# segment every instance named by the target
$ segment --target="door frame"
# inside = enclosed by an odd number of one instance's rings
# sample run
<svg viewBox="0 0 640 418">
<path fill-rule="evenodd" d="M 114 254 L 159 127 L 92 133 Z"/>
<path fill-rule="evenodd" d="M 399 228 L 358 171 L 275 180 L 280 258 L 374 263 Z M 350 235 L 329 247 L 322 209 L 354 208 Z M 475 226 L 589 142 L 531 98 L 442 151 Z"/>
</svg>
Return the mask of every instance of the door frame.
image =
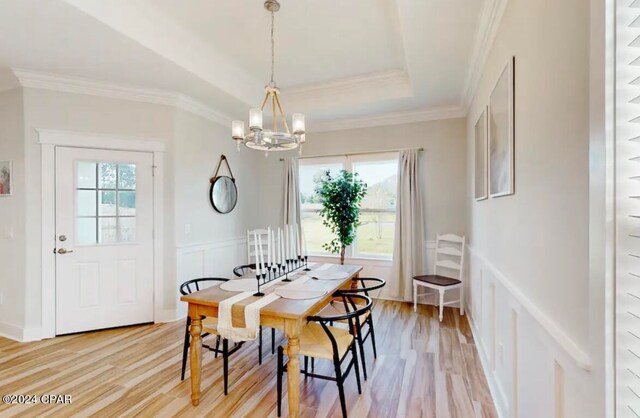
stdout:
<svg viewBox="0 0 640 418">
<path fill-rule="evenodd" d="M 41 248 L 42 266 L 42 318 L 41 339 L 56 337 L 56 280 L 55 257 L 53 250 L 55 246 L 55 187 L 56 177 L 55 156 L 57 147 L 65 147 L 123 151 L 146 152 L 153 154 L 153 230 L 154 322 L 161 322 L 166 315 L 163 308 L 164 292 L 163 280 L 164 272 L 163 260 L 164 240 L 163 228 L 164 216 L 163 210 L 164 194 L 164 161 L 165 142 L 159 139 L 149 138 L 43 129 L 36 129 L 41 150 L 41 195 L 42 223 Z"/>
</svg>

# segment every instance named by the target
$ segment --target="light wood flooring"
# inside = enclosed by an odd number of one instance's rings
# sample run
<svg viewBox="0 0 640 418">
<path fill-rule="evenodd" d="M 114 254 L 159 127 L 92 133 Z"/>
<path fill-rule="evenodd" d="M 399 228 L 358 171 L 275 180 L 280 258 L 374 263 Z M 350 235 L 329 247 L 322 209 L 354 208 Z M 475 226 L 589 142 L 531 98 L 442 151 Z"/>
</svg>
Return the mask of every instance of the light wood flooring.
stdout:
<svg viewBox="0 0 640 418">
<path fill-rule="evenodd" d="M 67 394 L 72 396 L 72 405 L 8 405 L 0 403 L 0 417 L 89 416 L 191 417 L 202 416 L 225 417 L 275 417 L 276 392 L 275 357 L 270 354 L 270 332 L 265 332 L 265 358 L 262 366 L 257 365 L 257 343 L 246 344 L 230 358 L 230 393 L 226 398 L 222 393 L 222 360 L 204 349 L 201 404 L 197 407 L 190 405 L 190 380 L 179 381 L 184 321 L 174 323 L 129 327 L 61 337 L 39 342 L 20 344 L 0 337 L 0 394 Z M 419 306 L 418 314 L 414 314 L 409 303 L 378 301 L 374 309 L 378 354 L 374 362 L 369 340 L 367 344 L 369 379 L 363 386 L 363 394 L 358 397 L 354 372 L 350 373 L 345 390 L 350 417 L 496 417 L 495 411 L 467 320 L 459 315 L 457 310 L 446 308 L 443 323 L 438 322 L 436 308 L 429 306 Z M 334 382 L 302 377 L 301 415 L 305 417 L 341 417 L 337 389 Z M 316 372 L 327 373 L 332 369 L 329 364 L 316 362 Z M 285 397 L 283 415 L 288 414 Z M 283 342 L 278 331 L 278 342 Z"/>
</svg>

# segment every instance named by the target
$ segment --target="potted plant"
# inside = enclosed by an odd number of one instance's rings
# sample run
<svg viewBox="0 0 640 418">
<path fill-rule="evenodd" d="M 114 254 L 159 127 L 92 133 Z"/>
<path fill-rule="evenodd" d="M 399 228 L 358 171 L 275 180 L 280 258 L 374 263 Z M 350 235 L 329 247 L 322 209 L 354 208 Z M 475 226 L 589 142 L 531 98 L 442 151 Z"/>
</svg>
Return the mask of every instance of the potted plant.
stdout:
<svg viewBox="0 0 640 418">
<path fill-rule="evenodd" d="M 360 204 L 366 193 L 367 185 L 358 178 L 358 173 L 354 174 L 342 169 L 336 177 L 332 177 L 329 171 L 325 172 L 323 176 L 316 179 L 316 192 L 320 199 L 322 206 L 320 213 L 323 219 L 323 223 L 336 237 L 328 243 L 323 244 L 323 248 L 327 251 L 334 254 L 340 254 L 340 263 L 344 264 L 345 253 L 346 247 L 352 244 L 356 235 L 356 230 L 359 225 L 360 213 Z"/>
</svg>

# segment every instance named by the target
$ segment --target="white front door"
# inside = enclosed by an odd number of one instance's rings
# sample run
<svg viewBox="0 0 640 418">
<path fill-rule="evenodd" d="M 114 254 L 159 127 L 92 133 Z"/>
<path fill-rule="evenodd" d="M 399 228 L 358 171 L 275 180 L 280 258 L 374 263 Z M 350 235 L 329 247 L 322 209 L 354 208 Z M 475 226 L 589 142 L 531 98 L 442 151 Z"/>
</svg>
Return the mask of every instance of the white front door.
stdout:
<svg viewBox="0 0 640 418">
<path fill-rule="evenodd" d="M 153 321 L 153 158 L 151 153 L 57 147 L 56 155 L 56 335 L 148 322 Z"/>
</svg>

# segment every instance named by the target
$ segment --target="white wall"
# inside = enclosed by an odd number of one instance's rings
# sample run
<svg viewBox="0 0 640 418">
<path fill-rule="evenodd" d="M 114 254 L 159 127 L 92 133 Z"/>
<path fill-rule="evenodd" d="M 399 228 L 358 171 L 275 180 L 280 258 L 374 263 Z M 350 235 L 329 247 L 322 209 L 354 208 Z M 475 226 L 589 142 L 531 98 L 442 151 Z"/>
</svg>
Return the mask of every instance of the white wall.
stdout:
<svg viewBox="0 0 640 418">
<path fill-rule="evenodd" d="M 23 285 L 23 280 L 25 268 L 25 247 L 26 243 L 25 234 L 25 179 L 23 117 L 23 106 L 22 93 L 20 89 L 16 89 L 0 93 L 0 160 L 13 160 L 12 185 L 13 196 L 7 197 L 0 197 L 0 334 L 14 334 L 21 333 L 21 325 L 24 320 L 24 311 L 25 289 Z"/>
<path fill-rule="evenodd" d="M 234 141 L 230 138 L 228 126 L 222 126 L 178 109 L 175 114 L 175 154 L 174 158 L 175 172 L 175 226 L 176 248 L 173 252 L 176 256 L 177 280 L 175 286 L 189 279 L 201 277 L 229 277 L 234 266 L 246 263 L 246 230 L 261 226 L 260 206 L 257 198 L 259 191 L 259 169 L 264 159 L 263 154 L 245 148 L 238 152 Z M 221 154 L 227 157 L 238 188 L 238 204 L 230 214 L 219 214 L 211 206 L 209 200 L 209 179 L 213 176 Z M 186 315 L 185 303 L 177 302 L 177 317 Z M 220 170 L 220 175 L 229 175 L 224 163 Z"/>
<path fill-rule="evenodd" d="M 254 197 L 258 194 L 256 177 L 262 154 L 251 152 L 237 153 L 234 142 L 228 138 L 228 129 L 205 119 L 172 107 L 132 101 L 27 88 L 0 94 L 0 159 L 13 158 L 15 167 L 15 197 L 0 199 L 0 238 L 8 227 L 14 229 L 14 239 L 0 239 L 0 291 L 5 302 L 0 308 L 0 333 L 19 340 L 38 338 L 42 315 L 41 303 L 42 293 L 41 180 L 40 149 L 36 129 L 50 129 L 128 137 L 152 138 L 165 142 L 164 169 L 164 242 L 163 319 L 177 318 L 184 314 L 184 304 L 178 301 L 178 284 L 185 280 L 211 274 L 228 276 L 232 267 L 245 261 L 244 238 L 246 229 L 260 224 Z M 209 179 L 214 173 L 219 158 L 222 153 L 227 155 L 238 184 L 239 194 L 238 206 L 231 214 L 220 215 L 211 208 L 208 197 Z M 208 248 L 205 261 L 182 256 L 193 249 Z M 188 223 L 191 227 L 189 232 L 184 228 Z"/>
<path fill-rule="evenodd" d="M 593 372 L 602 360 L 593 348 L 604 343 L 601 335 L 594 340 L 589 320 L 591 311 L 604 312 L 601 298 L 596 306 L 590 306 L 589 255 L 589 125 L 590 5 L 581 0 L 566 0 L 552 3 L 509 0 L 487 60 L 467 118 L 470 252 L 469 284 L 469 313 L 499 410 L 506 417 L 604 417 L 604 390 L 598 390 L 603 376 Z M 473 126 L 485 106 L 494 83 L 510 56 L 515 56 L 515 195 L 477 202 L 473 198 Z"/>
<path fill-rule="evenodd" d="M 466 234 L 467 209 L 466 188 L 466 119 L 447 119 L 419 123 L 314 133 L 307 134 L 307 141 L 304 145 L 302 156 L 330 155 L 343 153 L 370 152 L 407 148 L 425 148 L 420 157 L 422 188 L 425 223 L 425 252 L 428 272 L 432 272 L 433 242 L 437 234 L 446 232 Z M 261 200 L 275 203 L 263 207 L 265 224 L 277 225 L 282 223 L 283 163 L 279 161 L 280 155 L 272 154 L 264 162 L 262 181 Z M 392 284 L 395 278 L 391 276 L 391 262 L 383 260 L 351 259 L 344 261 L 364 266 L 364 275 L 378 276 L 386 279 L 390 283 L 380 296 L 387 298 L 398 298 L 391 290 L 397 287 Z M 315 261 L 327 261 L 327 258 L 314 258 Z M 288 153 L 282 156 L 297 156 L 297 153 Z M 424 302 L 433 303 L 430 298 Z M 455 299 L 455 295 L 446 296 Z"/>
</svg>

